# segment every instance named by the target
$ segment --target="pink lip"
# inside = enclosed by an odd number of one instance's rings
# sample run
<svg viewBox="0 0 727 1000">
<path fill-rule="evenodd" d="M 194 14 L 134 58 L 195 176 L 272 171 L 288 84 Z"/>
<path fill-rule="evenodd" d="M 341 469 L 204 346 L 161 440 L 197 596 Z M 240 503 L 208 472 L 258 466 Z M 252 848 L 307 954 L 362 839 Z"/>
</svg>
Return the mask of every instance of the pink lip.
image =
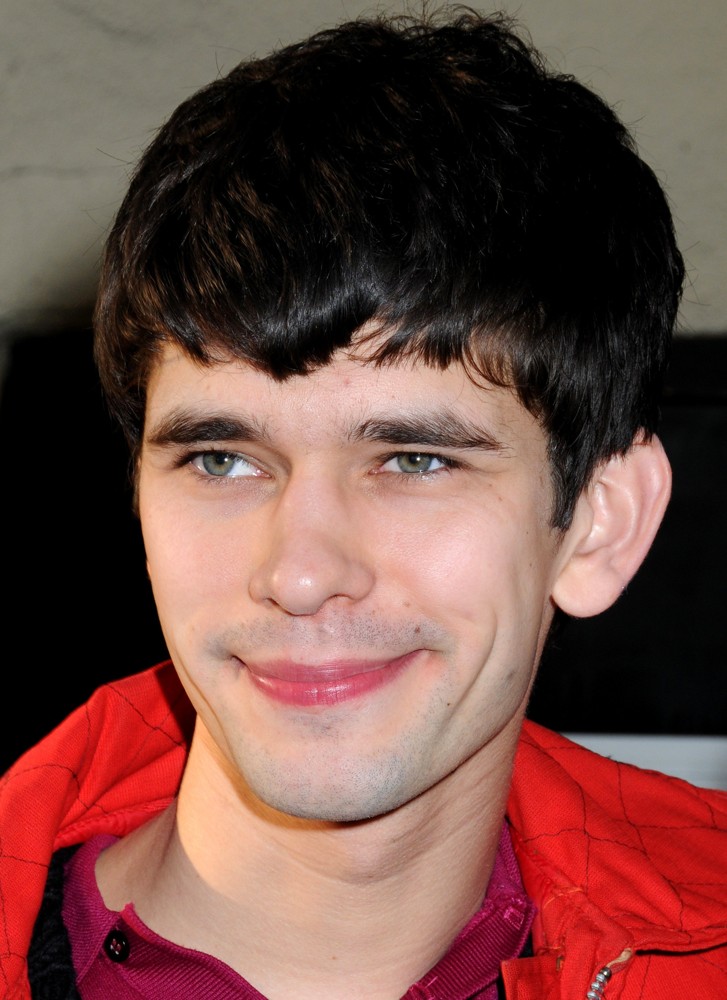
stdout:
<svg viewBox="0 0 727 1000">
<path fill-rule="evenodd" d="M 416 655 L 415 651 L 393 659 L 372 661 L 346 660 L 314 666 L 305 665 L 291 661 L 273 661 L 262 664 L 244 663 L 251 681 L 260 691 L 279 702 L 300 707 L 334 705 L 367 694 L 388 684 L 404 670 Z"/>
</svg>

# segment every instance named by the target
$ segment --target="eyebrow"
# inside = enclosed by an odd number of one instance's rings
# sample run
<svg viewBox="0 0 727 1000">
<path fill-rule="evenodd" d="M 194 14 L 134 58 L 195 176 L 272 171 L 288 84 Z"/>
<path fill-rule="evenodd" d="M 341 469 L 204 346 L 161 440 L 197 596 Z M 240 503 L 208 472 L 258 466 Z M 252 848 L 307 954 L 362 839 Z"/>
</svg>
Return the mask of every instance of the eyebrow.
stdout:
<svg viewBox="0 0 727 1000">
<path fill-rule="evenodd" d="M 446 409 L 415 415 L 410 415 L 387 419 L 369 419 L 362 423 L 351 436 L 355 439 L 363 439 L 398 445 L 419 445 L 427 447 L 466 450 L 506 451 L 507 447 L 492 434 L 475 423 L 450 410 Z"/>
<path fill-rule="evenodd" d="M 203 442 L 226 441 L 269 441 L 270 437 L 264 426 L 254 418 L 246 418 L 224 414 L 210 414 L 201 416 L 193 411 L 184 409 L 176 409 L 161 419 L 145 438 L 147 444 L 160 447 L 172 445 L 182 445 Z"/>
<path fill-rule="evenodd" d="M 353 442 L 365 440 L 390 445 L 416 445 L 422 447 L 503 452 L 509 449 L 492 434 L 472 421 L 447 409 L 398 416 L 388 418 L 370 418 L 353 427 L 346 437 Z M 232 441 L 272 443 L 271 435 L 263 423 L 255 418 L 223 413 L 201 415 L 189 409 L 175 409 L 161 419 L 145 437 L 146 444 L 158 447 L 186 445 L 195 443 Z"/>
</svg>

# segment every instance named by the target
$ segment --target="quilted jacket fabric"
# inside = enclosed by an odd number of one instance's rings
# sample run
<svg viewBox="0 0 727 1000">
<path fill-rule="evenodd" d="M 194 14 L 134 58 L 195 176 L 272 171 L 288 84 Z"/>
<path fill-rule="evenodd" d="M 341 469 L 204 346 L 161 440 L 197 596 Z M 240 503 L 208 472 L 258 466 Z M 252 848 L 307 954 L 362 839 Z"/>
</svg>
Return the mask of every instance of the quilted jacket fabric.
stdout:
<svg viewBox="0 0 727 1000">
<path fill-rule="evenodd" d="M 508 1000 L 585 1000 L 590 996 L 613 1000 L 671 1000 L 675 997 L 706 998 L 727 997 L 727 794 L 694 788 L 679 780 L 604 759 L 528 721 L 521 737 L 507 814 L 525 887 L 539 908 L 533 931 L 534 957 L 509 961 L 503 970 Z M 194 719 L 193 711 L 169 663 L 99 689 L 89 701 L 15 764 L 0 781 L 0 994 L 8 1000 L 26 1000 L 31 996 L 26 975 L 26 955 L 52 852 L 103 832 L 122 836 L 167 806 L 177 792 Z"/>
</svg>

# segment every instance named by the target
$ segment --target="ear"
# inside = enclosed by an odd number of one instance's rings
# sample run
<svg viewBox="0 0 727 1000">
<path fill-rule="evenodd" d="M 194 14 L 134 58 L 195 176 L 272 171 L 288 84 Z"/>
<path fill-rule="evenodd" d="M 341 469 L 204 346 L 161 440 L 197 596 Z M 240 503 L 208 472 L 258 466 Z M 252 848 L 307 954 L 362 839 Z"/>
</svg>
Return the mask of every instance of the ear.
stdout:
<svg viewBox="0 0 727 1000">
<path fill-rule="evenodd" d="M 577 617 L 594 616 L 614 604 L 645 558 L 663 517 L 671 493 L 671 468 L 660 441 L 655 436 L 647 441 L 640 436 L 624 456 L 614 456 L 599 468 L 578 501 L 572 524 L 565 536 L 562 550 L 565 560 L 552 591 L 552 600 L 567 614 Z"/>
</svg>

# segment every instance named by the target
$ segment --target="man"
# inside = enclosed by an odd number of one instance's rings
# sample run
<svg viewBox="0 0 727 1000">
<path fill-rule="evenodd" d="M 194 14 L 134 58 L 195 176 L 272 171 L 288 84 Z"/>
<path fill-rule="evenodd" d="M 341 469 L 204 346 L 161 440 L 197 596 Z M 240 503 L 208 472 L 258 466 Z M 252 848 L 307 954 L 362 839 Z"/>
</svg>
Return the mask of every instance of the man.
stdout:
<svg viewBox="0 0 727 1000">
<path fill-rule="evenodd" d="M 105 389 L 132 445 L 140 519 L 160 618 L 173 663 L 105 688 L 6 775 L 2 788 L 2 963 L 6 996 L 32 996 L 347 998 L 647 998 L 726 995 L 727 978 L 727 797 L 597 757 L 524 720 L 529 692 L 554 614 L 595 615 L 616 600 L 650 547 L 668 499 L 671 473 L 655 431 L 658 391 L 684 273 L 664 195 L 611 110 L 575 80 L 551 74 L 503 18 L 462 13 L 439 18 L 357 21 L 239 67 L 180 106 L 143 156 L 108 242 L 96 316 L 98 362 Z"/>
</svg>

